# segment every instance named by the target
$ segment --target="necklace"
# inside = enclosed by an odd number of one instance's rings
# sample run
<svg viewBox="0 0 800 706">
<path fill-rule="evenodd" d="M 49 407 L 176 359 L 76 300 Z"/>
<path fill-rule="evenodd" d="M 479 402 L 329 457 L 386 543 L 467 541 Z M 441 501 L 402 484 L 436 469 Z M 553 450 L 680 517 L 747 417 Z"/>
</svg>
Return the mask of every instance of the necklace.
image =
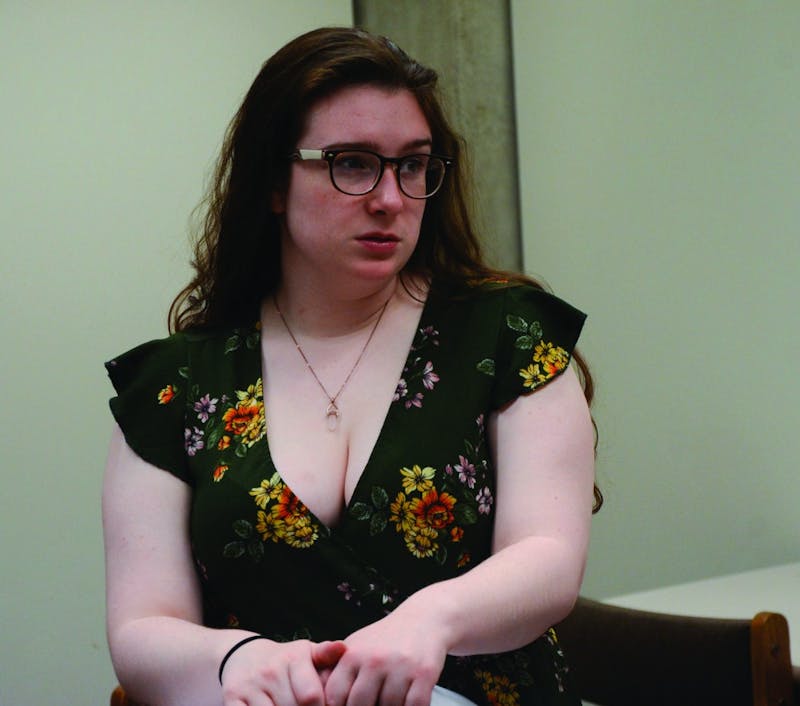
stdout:
<svg viewBox="0 0 800 706">
<path fill-rule="evenodd" d="M 312 366 L 303 350 L 288 324 L 286 319 L 278 305 L 276 297 L 273 295 L 273 302 L 278 315 L 306 366 L 329 401 L 326 410 L 326 426 L 329 431 L 336 431 L 341 413 L 336 402 L 350 380 L 362 359 L 375 333 L 389 302 L 388 298 L 381 308 L 374 324 L 355 362 L 335 395 L 331 396 Z"/>
</svg>

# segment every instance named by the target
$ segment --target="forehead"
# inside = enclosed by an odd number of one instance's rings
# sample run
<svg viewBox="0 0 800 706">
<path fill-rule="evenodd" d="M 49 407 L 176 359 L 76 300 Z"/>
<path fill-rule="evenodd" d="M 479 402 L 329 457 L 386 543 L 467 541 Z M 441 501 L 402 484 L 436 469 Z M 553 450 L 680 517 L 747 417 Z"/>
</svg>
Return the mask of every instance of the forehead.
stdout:
<svg viewBox="0 0 800 706">
<path fill-rule="evenodd" d="M 415 96 L 408 90 L 369 85 L 357 85 L 343 88 L 313 103 L 306 116 L 305 128 L 301 135 L 302 146 L 312 148 L 333 147 L 339 145 L 356 145 L 381 149 L 394 149 L 432 139 L 430 128 Z"/>
</svg>

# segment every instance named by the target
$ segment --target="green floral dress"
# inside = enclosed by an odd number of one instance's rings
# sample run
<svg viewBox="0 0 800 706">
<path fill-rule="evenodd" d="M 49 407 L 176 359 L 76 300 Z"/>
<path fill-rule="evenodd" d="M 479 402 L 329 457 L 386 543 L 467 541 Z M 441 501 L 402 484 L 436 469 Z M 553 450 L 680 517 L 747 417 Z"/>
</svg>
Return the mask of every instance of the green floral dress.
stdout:
<svg viewBox="0 0 800 706">
<path fill-rule="evenodd" d="M 487 415 L 521 395 L 537 389 L 565 370 L 585 316 L 561 300 L 533 287 L 488 282 L 456 296 L 434 289 L 430 293 L 379 438 L 339 526 L 327 528 L 285 484 L 271 458 L 265 425 L 259 326 L 182 333 L 141 345 L 105 364 L 118 394 L 110 406 L 132 449 L 144 459 L 186 481 L 193 490 L 190 535 L 204 599 L 205 623 L 213 627 L 240 627 L 279 639 L 340 639 L 387 614 L 406 597 L 427 584 L 460 575 L 490 555 L 495 502 L 495 481 L 485 428 Z M 448 658 L 439 683 L 481 704 L 521 705 L 578 704 L 554 630 L 549 631 L 526 647 L 500 654 Z"/>
</svg>

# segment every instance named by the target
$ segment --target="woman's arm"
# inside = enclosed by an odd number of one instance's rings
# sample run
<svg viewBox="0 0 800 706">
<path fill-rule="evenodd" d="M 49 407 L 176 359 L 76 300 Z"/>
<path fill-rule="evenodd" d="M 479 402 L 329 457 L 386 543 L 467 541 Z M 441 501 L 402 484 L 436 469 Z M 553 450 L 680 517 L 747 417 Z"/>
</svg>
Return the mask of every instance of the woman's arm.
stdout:
<svg viewBox="0 0 800 706">
<path fill-rule="evenodd" d="M 594 437 L 590 414 L 576 375 L 570 370 L 534 394 L 521 397 L 493 416 L 489 428 L 497 477 L 496 508 L 493 555 L 463 576 L 431 585 L 415 593 L 386 618 L 347 637 L 347 651 L 328 681 L 326 692 L 330 706 L 360 706 L 379 696 L 379 703 L 426 706 L 447 654 L 462 655 L 508 651 L 529 643 L 570 612 L 578 593 L 586 560 L 593 499 L 594 463 Z"/>
<path fill-rule="evenodd" d="M 281 645 L 268 640 L 256 640 L 239 649 L 229 660 L 224 670 L 224 694 L 217 677 L 221 659 L 235 643 L 253 633 L 239 630 L 217 630 L 203 627 L 200 590 L 192 558 L 188 533 L 190 488 L 180 480 L 142 460 L 129 448 L 118 427 L 112 437 L 103 490 L 103 518 L 106 550 L 107 626 L 112 660 L 119 680 L 131 697 L 153 706 L 219 706 L 260 705 L 293 706 L 299 703 L 323 706 L 323 687 L 317 672 L 333 666 L 343 650 L 341 642 L 316 645 L 305 640 Z"/>
</svg>

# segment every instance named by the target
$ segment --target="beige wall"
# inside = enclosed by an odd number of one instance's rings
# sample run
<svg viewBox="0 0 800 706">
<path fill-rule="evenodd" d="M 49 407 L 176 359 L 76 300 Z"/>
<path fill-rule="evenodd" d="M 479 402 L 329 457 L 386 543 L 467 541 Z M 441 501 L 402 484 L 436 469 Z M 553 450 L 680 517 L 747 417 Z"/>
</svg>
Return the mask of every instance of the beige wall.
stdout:
<svg viewBox="0 0 800 706">
<path fill-rule="evenodd" d="M 3 706 L 104 705 L 115 682 L 105 646 L 102 553 L 99 507 L 100 482 L 111 421 L 106 405 L 111 392 L 101 362 L 128 347 L 165 332 L 165 308 L 187 275 L 187 217 L 201 196 L 204 181 L 226 125 L 264 58 L 291 37 L 321 23 L 350 24 L 350 0 L 189 2 L 13 1 L 0 3 L 0 334 L 2 338 L 0 433 L 4 482 L 0 498 L 0 702 Z"/>
<path fill-rule="evenodd" d="M 598 380 L 599 477 L 608 503 L 596 519 L 585 592 L 606 595 L 800 559 L 800 432 L 799 320 L 800 284 L 800 4 L 792 0 L 683 2 L 516 0 L 512 3 L 525 263 L 529 272 L 542 274 L 558 292 L 591 314 L 582 342 Z"/>
</svg>

